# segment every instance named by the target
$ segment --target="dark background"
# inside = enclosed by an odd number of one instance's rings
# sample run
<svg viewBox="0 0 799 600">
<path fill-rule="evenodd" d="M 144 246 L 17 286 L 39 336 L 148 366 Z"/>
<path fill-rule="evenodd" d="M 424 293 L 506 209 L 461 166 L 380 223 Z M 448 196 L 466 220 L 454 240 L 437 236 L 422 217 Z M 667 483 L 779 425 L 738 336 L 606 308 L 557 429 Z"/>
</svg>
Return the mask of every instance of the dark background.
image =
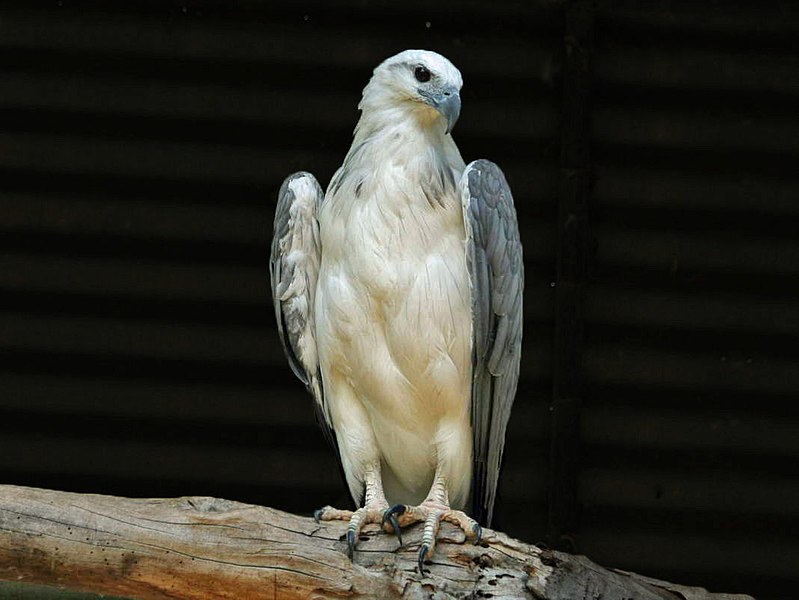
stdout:
<svg viewBox="0 0 799 600">
<path fill-rule="evenodd" d="M 404 48 L 425 47 L 446 54 L 464 74 L 463 111 L 454 135 L 466 160 L 488 157 L 503 167 L 512 186 L 520 218 L 527 274 L 522 378 L 509 432 L 497 525 L 516 537 L 578 551 L 605 565 L 764 599 L 794 598 L 799 581 L 799 122 L 799 8 L 795 2 L 555 0 L 445 3 L 417 0 L 339 0 L 331 2 L 26 0 L 0 3 L 0 482 L 131 496 L 213 495 L 306 513 L 323 504 L 348 502 L 333 456 L 314 424 L 312 402 L 286 365 L 274 326 L 266 273 L 276 192 L 285 175 L 304 168 L 326 183 L 349 147 L 360 91 L 378 62 Z"/>
</svg>

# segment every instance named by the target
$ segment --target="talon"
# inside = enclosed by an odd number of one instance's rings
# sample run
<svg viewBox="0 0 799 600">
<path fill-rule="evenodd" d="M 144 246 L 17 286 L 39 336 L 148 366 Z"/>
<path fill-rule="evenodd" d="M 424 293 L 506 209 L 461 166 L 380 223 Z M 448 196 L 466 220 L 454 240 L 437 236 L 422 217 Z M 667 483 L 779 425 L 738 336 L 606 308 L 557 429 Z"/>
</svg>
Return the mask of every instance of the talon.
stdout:
<svg viewBox="0 0 799 600">
<path fill-rule="evenodd" d="M 422 544 L 419 551 L 418 560 L 418 565 L 420 574 L 424 575 L 424 569 L 423 564 L 426 558 L 426 556 L 429 550 L 429 546 L 426 544 Z"/>
<path fill-rule="evenodd" d="M 475 535 L 475 539 L 473 543 L 475 545 L 479 544 L 482 538 L 482 527 L 477 523 L 475 523 L 473 527 L 473 532 Z"/>
<path fill-rule="evenodd" d="M 355 545 L 356 541 L 356 537 L 354 529 L 348 529 L 347 534 L 347 539 L 348 551 L 347 549 L 348 556 L 351 561 L 353 560 Z"/>
<path fill-rule="evenodd" d="M 314 519 L 317 524 L 320 523 L 321 518 L 324 512 L 324 508 L 319 508 L 314 511 L 313 516 Z"/>
<path fill-rule="evenodd" d="M 406 506 L 401 504 L 397 504 L 387 509 L 383 514 L 382 525 L 384 526 L 387 522 L 391 525 L 398 539 L 399 545 L 402 546 L 401 529 L 398 523 L 397 516 L 405 513 L 406 509 Z"/>
<path fill-rule="evenodd" d="M 387 521 L 391 526 L 398 539 L 398 542 L 401 547 L 403 545 L 400 526 L 399 525 L 395 514 L 389 510 L 384 513 L 382 524 L 383 527 Z"/>
</svg>

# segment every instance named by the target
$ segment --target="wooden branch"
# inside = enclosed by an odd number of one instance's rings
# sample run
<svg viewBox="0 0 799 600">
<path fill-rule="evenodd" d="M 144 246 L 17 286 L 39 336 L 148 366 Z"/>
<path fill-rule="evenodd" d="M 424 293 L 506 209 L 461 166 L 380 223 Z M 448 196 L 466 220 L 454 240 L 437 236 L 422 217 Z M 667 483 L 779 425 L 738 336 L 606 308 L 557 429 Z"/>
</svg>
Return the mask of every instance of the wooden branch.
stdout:
<svg viewBox="0 0 799 600">
<path fill-rule="evenodd" d="M 584 557 L 543 550 L 487 529 L 481 545 L 461 544 L 463 533 L 444 523 L 435 556 L 423 577 L 415 570 L 421 530 L 412 526 L 404 536 L 406 545 L 398 550 L 396 538 L 371 526 L 361 538 L 353 563 L 347 558 L 343 538 L 345 523 L 315 523 L 312 519 L 262 507 L 213 498 L 137 499 L 60 492 L 0 485 L 0 579 L 55 585 L 67 588 L 152 600 L 170 599 L 429 598 L 535 598 L 541 600 L 565 600 L 590 598 L 652 600 L 752 600 L 749 596 L 713 594 L 698 588 L 687 588 L 597 566 Z"/>
</svg>

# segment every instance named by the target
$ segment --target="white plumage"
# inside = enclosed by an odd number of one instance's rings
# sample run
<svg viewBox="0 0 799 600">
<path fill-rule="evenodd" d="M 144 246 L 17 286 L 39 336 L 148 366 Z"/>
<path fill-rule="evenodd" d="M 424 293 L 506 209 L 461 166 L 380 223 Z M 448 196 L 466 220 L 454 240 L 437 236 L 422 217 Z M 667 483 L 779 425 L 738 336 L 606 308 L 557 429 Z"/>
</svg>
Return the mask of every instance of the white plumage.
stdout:
<svg viewBox="0 0 799 600">
<path fill-rule="evenodd" d="M 521 334 L 521 249 L 510 193 L 498 168 L 484 160 L 466 167 L 449 132 L 459 113 L 461 75 L 445 57 L 429 51 L 408 50 L 381 63 L 364 90 L 352 146 L 324 195 L 312 175 L 302 172 L 287 179 L 280 194 L 271 262 L 276 314 L 292 367 L 313 393 L 324 425 L 332 431 L 352 497 L 364 507 L 355 513 L 326 508 L 321 518 L 350 518 L 350 546 L 363 523 L 387 520 L 395 528 L 418 519 L 428 522 L 419 564 L 432 549 L 439 520 L 455 521 L 474 537 L 480 528 L 462 512 L 470 496 L 485 520 L 490 520 L 505 428 L 517 380 Z M 488 358 L 493 352 L 505 368 L 488 370 Z M 496 334 L 508 325 L 516 326 L 519 335 Z M 475 228 L 489 236 L 484 244 L 478 241 Z M 410 505 L 388 510 L 390 504 Z"/>
</svg>

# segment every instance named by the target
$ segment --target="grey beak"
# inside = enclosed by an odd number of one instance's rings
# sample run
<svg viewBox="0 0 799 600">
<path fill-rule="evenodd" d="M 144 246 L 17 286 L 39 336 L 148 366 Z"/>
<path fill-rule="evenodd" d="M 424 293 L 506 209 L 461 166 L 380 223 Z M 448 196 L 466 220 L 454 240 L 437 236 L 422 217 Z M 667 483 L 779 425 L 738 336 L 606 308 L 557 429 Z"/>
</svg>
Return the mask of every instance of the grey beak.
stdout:
<svg viewBox="0 0 799 600">
<path fill-rule="evenodd" d="M 435 107 L 438 111 L 446 120 L 447 125 L 446 132 L 448 135 L 452 130 L 459 117 L 461 106 L 461 100 L 457 90 L 446 90 L 440 95 Z"/>
</svg>

